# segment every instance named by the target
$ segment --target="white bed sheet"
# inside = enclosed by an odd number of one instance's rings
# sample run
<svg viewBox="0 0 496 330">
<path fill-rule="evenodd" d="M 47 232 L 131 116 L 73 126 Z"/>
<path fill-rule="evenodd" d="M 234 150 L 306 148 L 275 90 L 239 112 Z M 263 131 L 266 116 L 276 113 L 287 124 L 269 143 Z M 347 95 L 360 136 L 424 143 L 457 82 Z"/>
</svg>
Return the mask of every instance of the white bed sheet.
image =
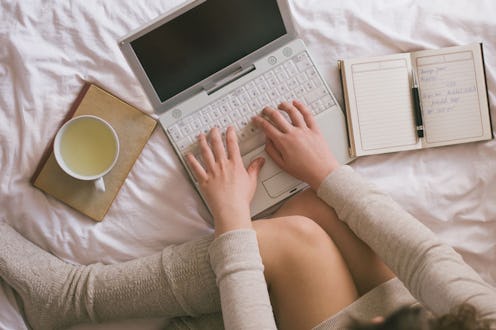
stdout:
<svg viewBox="0 0 496 330">
<path fill-rule="evenodd" d="M 157 129 L 137 161 L 104 221 L 96 223 L 31 186 L 30 180 L 43 152 L 85 81 L 95 82 L 151 115 L 151 107 L 117 46 L 118 39 L 159 15 L 181 4 L 184 0 L 139 1 L 127 0 L 47 1 L 35 0 L 27 1 L 1 0 L 0 9 L 0 221 L 6 221 L 39 246 L 70 262 L 85 264 L 94 262 L 115 263 L 159 251 L 168 244 L 182 242 L 212 231 L 208 212 L 192 187 L 163 132 Z M 496 2 L 489 0 L 419 0 L 334 0 L 290 0 L 294 21 L 301 38 L 306 42 L 325 78 L 343 105 L 336 61 L 342 58 L 378 55 L 483 41 L 491 114 L 495 119 L 496 89 Z M 459 252 L 492 285 L 496 285 L 496 145 L 494 141 L 356 159 L 352 166 L 379 186 Z M 0 279 L 0 329 L 26 329 L 12 290 Z M 129 320 L 112 324 L 76 326 L 77 329 L 158 329 L 163 323 L 162 319 L 135 321 Z"/>
</svg>

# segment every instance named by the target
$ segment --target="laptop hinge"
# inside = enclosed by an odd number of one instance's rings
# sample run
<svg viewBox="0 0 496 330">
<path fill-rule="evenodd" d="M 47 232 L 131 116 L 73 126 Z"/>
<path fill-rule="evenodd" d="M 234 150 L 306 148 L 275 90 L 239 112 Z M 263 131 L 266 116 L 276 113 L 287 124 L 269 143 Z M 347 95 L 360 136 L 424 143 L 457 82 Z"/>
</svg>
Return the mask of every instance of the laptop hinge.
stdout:
<svg viewBox="0 0 496 330">
<path fill-rule="evenodd" d="M 207 88 L 205 87 L 204 89 L 208 95 L 210 95 L 227 85 L 236 80 L 241 78 L 242 77 L 255 70 L 256 69 L 254 64 L 245 68 L 240 68 L 236 70 L 232 73 L 230 74 L 226 77 L 216 82 L 212 85 Z"/>
</svg>

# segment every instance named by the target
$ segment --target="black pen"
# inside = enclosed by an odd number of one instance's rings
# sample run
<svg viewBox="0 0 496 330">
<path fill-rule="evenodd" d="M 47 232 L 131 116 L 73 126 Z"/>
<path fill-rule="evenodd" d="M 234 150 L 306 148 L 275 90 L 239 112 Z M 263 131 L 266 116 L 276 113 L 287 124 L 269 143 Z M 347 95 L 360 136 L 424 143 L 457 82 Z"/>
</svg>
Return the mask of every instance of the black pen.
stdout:
<svg viewBox="0 0 496 330">
<path fill-rule="evenodd" d="M 415 71 L 413 69 L 412 72 L 412 88 L 413 100 L 415 116 L 417 136 L 420 138 L 424 138 L 424 131 L 422 117 L 420 104 L 420 100 L 418 88 L 418 83 Z"/>
</svg>

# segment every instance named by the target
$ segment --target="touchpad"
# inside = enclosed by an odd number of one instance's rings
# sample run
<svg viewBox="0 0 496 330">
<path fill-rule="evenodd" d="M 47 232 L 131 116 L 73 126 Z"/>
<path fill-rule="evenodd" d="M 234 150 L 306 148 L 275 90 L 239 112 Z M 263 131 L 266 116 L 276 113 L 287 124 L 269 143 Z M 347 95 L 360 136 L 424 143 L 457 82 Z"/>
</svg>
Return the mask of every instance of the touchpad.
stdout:
<svg viewBox="0 0 496 330">
<path fill-rule="evenodd" d="M 280 171 L 270 178 L 262 181 L 263 184 L 269 196 L 275 198 L 295 187 L 301 182 L 290 175 L 284 171 Z"/>
</svg>

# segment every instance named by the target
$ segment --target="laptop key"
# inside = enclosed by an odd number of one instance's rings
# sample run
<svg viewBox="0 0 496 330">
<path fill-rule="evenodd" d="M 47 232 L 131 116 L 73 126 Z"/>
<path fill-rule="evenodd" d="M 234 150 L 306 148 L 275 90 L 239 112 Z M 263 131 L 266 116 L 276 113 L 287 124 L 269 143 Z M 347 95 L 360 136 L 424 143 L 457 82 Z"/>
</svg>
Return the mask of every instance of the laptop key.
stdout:
<svg viewBox="0 0 496 330">
<path fill-rule="evenodd" d="M 177 125 L 175 125 L 173 126 L 168 128 L 169 135 L 171 136 L 174 141 L 176 141 L 182 138 L 182 136 L 181 131 Z"/>
<path fill-rule="evenodd" d="M 324 87 L 320 87 L 322 88 L 318 88 L 309 93 L 305 95 L 305 99 L 307 104 L 310 104 L 319 99 L 325 96 L 329 95 L 327 91 Z"/>
<path fill-rule="evenodd" d="M 284 63 L 284 66 L 289 74 L 292 76 L 298 73 L 298 71 L 293 61 L 292 60 L 288 60 L 288 61 Z"/>
<path fill-rule="evenodd" d="M 187 136 L 186 137 L 192 134 L 193 130 L 191 126 L 189 124 L 185 124 L 182 128 L 182 132 L 183 136 Z"/>
<path fill-rule="evenodd" d="M 248 103 L 250 100 L 250 98 L 247 92 L 245 91 L 243 91 L 239 96 L 239 98 L 242 103 L 243 104 Z"/>
<path fill-rule="evenodd" d="M 232 96 L 229 102 L 231 106 L 231 107 L 236 108 L 240 107 L 241 106 L 241 102 L 239 101 L 237 97 L 233 96 Z"/>
<path fill-rule="evenodd" d="M 333 107 L 335 104 L 334 100 L 333 100 L 329 94 L 321 99 L 321 101 L 326 109 Z"/>
<path fill-rule="evenodd" d="M 176 144 L 181 152 L 183 153 L 191 146 L 192 142 L 191 138 L 187 136 L 186 137 L 177 142 Z"/>
</svg>

